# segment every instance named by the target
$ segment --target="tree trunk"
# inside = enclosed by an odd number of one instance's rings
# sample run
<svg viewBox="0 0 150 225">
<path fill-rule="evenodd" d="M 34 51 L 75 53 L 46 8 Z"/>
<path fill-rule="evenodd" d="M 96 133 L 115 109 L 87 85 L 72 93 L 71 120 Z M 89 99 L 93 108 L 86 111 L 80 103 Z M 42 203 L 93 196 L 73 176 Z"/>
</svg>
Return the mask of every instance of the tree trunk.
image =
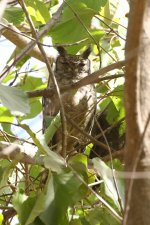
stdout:
<svg viewBox="0 0 150 225">
<path fill-rule="evenodd" d="M 125 95 L 126 118 L 127 126 L 126 156 L 125 154 L 125 167 L 126 171 L 134 171 L 138 172 L 141 171 L 140 175 L 138 178 L 139 173 L 135 173 L 136 179 L 133 179 L 132 174 L 130 179 L 126 180 L 126 208 L 124 218 L 124 225 L 150 225 L 150 178 L 147 176 L 145 176 L 147 171 L 150 171 L 150 127 L 149 123 L 150 105 L 150 0 L 131 0 L 128 31 L 127 37 L 126 52 L 126 61 L 127 59 L 126 68 Z"/>
</svg>

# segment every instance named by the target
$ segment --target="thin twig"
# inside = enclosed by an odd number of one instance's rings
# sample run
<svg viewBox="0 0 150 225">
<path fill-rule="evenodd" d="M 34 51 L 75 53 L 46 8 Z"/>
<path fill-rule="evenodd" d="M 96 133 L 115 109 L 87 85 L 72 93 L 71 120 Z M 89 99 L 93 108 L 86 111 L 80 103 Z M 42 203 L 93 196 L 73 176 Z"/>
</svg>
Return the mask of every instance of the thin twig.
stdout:
<svg viewBox="0 0 150 225">
<path fill-rule="evenodd" d="M 69 115 L 66 115 L 67 121 L 71 124 L 72 124 L 75 129 L 76 129 L 86 137 L 92 141 L 92 142 L 105 149 L 108 151 L 108 146 L 101 142 L 96 139 L 90 135 L 82 129 L 69 117 L 67 116 Z M 116 151 L 112 148 L 111 149 L 112 151 Z"/>
<path fill-rule="evenodd" d="M 125 148 L 124 150 L 124 148 L 122 149 L 115 151 L 117 152 L 112 153 L 112 159 L 118 158 L 116 159 L 119 159 L 122 163 L 124 160 Z M 102 160 L 106 162 L 109 161 L 110 161 L 110 155 L 106 155 L 108 156 L 101 157 Z"/>
<path fill-rule="evenodd" d="M 123 40 L 125 41 L 127 40 L 120 35 L 118 34 L 120 33 L 118 33 L 106 23 L 97 16 L 93 16 L 106 26 L 110 29 L 110 33 L 111 31 Z"/>
<path fill-rule="evenodd" d="M 35 144 L 34 143 L 27 140 L 26 139 L 17 137 L 8 133 L 4 131 L 0 130 L 0 138 L 1 136 L 7 139 L 7 142 L 11 142 L 8 140 L 12 139 L 11 140 L 13 139 L 13 141 L 19 140 L 20 142 L 24 142 L 32 145 L 35 146 Z M 2 132 L 2 136 L 1 134 Z"/>
<path fill-rule="evenodd" d="M 60 46 L 67 47 L 78 45 L 88 40 L 88 38 L 85 38 L 85 39 L 72 43 L 68 43 L 66 44 L 64 43 L 51 45 L 43 44 L 43 46 L 50 47 L 56 47 Z"/>
<path fill-rule="evenodd" d="M 52 70 L 50 63 L 48 59 L 44 50 L 43 46 L 38 43 L 37 44 L 42 54 L 46 64 L 49 74 L 49 80 L 53 80 L 52 81 L 54 85 L 55 90 L 56 88 L 56 93 L 58 97 L 58 99 L 60 106 L 60 110 L 62 129 L 62 155 L 65 159 L 66 158 L 66 154 L 67 138 L 66 139 L 67 133 L 67 126 L 66 121 L 64 108 L 63 103 L 62 101 L 60 92 L 57 81 Z M 25 13 L 27 19 L 31 28 L 33 35 L 37 42 L 38 42 L 38 38 L 35 27 L 29 14 L 25 4 L 23 0 L 20 0 L 21 5 Z"/>
<path fill-rule="evenodd" d="M 98 15 L 108 20 L 108 21 L 112 21 L 111 22 L 116 24 L 122 27 L 127 30 L 127 29 L 128 28 L 123 25 L 107 17 L 100 14 Z"/>
</svg>

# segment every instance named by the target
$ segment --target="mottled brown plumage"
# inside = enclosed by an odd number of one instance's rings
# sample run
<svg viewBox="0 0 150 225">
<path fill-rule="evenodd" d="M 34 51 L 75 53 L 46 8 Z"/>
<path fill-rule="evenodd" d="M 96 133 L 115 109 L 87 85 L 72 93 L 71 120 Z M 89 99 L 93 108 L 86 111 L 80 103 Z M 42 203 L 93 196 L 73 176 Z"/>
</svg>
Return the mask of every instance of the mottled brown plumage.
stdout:
<svg viewBox="0 0 150 225">
<path fill-rule="evenodd" d="M 87 85 L 75 90 L 70 90 L 66 92 L 61 95 L 66 115 L 72 120 L 82 129 L 88 132 L 90 128 L 91 123 L 95 110 L 96 97 L 96 93 L 93 85 Z M 58 46 L 58 51 L 60 55 L 57 57 L 56 64 L 54 74 L 59 86 L 67 85 L 72 84 L 76 82 L 89 75 L 90 71 L 90 61 L 88 57 L 90 53 L 89 47 L 82 55 L 71 55 L 67 54 L 64 48 Z M 66 151 L 68 156 L 76 150 L 74 148 L 76 143 L 84 142 L 85 137 L 67 121 L 67 133 L 68 131 L 67 140 L 67 144 Z M 60 109 L 60 105 L 56 95 L 49 99 L 47 98 L 44 99 L 44 107 L 43 114 L 44 118 L 54 116 L 58 113 Z M 62 131 L 61 126 L 57 131 L 51 143 L 53 144 L 57 144 L 55 151 L 61 154 L 62 150 Z M 49 80 L 48 87 L 53 87 L 53 83 Z"/>
</svg>

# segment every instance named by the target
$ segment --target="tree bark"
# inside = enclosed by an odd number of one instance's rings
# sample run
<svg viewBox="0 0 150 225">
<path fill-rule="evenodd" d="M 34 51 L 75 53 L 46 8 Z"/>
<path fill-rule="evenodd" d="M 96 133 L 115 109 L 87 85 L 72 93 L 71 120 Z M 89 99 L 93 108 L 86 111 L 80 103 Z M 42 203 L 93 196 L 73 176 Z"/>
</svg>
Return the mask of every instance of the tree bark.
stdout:
<svg viewBox="0 0 150 225">
<path fill-rule="evenodd" d="M 131 0 L 129 20 L 127 39 L 126 50 L 126 57 L 127 61 L 126 66 L 125 97 L 126 116 L 127 128 L 126 154 L 125 157 L 125 167 L 126 171 L 142 171 L 142 177 L 133 180 L 131 174 L 131 179 L 126 180 L 126 208 L 124 218 L 124 225 L 149 225 L 150 223 L 149 219 L 150 201 L 150 181 L 149 177 L 144 176 L 144 172 L 150 171 L 150 127 L 149 122 L 150 106 L 150 102 L 149 98 L 150 94 L 150 71 L 149 67 L 150 61 L 150 0 Z"/>
</svg>

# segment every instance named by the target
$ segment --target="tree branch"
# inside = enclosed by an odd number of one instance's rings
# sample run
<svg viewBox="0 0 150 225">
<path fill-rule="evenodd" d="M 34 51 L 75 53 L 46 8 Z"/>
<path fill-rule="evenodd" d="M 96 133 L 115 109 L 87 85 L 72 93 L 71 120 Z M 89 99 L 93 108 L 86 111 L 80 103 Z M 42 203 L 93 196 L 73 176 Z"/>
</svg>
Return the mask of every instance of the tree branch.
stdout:
<svg viewBox="0 0 150 225">
<path fill-rule="evenodd" d="M 33 155 L 33 150 L 32 148 L 30 152 L 29 149 L 25 149 L 22 145 L 11 143 L 11 144 L 7 142 L 1 141 L 0 144 L 0 158 L 5 159 L 17 160 L 18 158 L 19 162 L 20 162 L 32 164 L 35 164 L 36 162 Z M 30 153 L 31 151 L 31 155 Z"/>
<path fill-rule="evenodd" d="M 31 40 L 35 40 L 34 41 L 36 40 L 32 38 L 25 35 L 21 33 L 19 29 L 18 29 L 14 26 L 10 24 L 6 25 L 7 24 L 0 23 L 0 25 L 4 27 L 2 31 L 2 35 L 7 39 L 10 41 L 19 48 L 22 49 L 29 44 Z M 29 55 L 43 62 L 44 62 L 44 60 L 43 56 L 40 51 L 38 47 L 36 46 L 27 54 Z M 53 57 L 47 51 L 47 56 L 50 62 L 53 62 Z"/>
<path fill-rule="evenodd" d="M 83 86 L 91 84 L 100 82 L 106 80 L 113 79 L 125 76 L 122 74 L 116 75 L 112 75 L 99 78 L 99 76 L 101 76 L 108 72 L 114 70 L 112 69 L 116 69 L 125 65 L 125 61 L 119 61 L 119 62 L 112 64 L 97 71 L 93 73 L 79 81 L 75 83 L 70 85 L 66 85 L 62 87 L 59 87 L 62 94 L 63 93 L 66 91 L 79 88 Z M 49 89 L 48 87 L 47 89 L 41 90 L 31 91 L 27 92 L 27 94 L 29 98 L 35 97 L 39 97 L 41 96 L 46 97 L 50 97 L 55 93 L 55 89 L 53 88 Z"/>
</svg>

